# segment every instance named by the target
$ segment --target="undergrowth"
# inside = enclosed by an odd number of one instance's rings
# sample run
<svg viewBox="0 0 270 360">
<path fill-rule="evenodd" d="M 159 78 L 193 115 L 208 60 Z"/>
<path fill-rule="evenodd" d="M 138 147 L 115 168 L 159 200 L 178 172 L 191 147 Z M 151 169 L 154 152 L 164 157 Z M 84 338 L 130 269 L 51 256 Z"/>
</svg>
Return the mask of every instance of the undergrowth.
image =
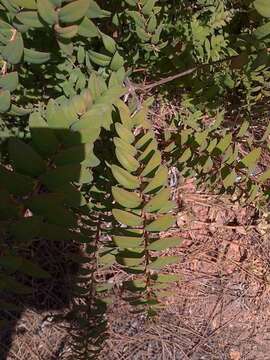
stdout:
<svg viewBox="0 0 270 360">
<path fill-rule="evenodd" d="M 130 280 L 119 285 L 124 299 L 134 305 L 134 311 L 144 311 L 152 318 L 162 306 L 170 283 L 179 277 L 166 272 L 166 266 L 179 261 L 177 256 L 161 256 L 162 251 L 180 244 L 181 239 L 177 237 L 160 238 L 159 234 L 175 225 L 175 206 L 168 183 L 168 167 L 176 167 L 182 176 L 196 178 L 197 182 L 220 193 L 227 193 L 233 201 L 253 204 L 261 211 L 268 212 L 270 170 L 268 166 L 270 126 L 267 116 L 269 97 L 269 64 L 270 6 L 266 0 L 245 1 L 215 0 L 178 1 L 128 0 L 118 2 L 85 0 L 0 0 L 0 126 L 1 140 L 0 189 L 0 236 L 0 290 L 3 294 L 2 313 L 10 311 L 11 306 L 5 299 L 8 293 L 26 297 L 32 291 L 31 278 L 48 279 L 54 276 L 47 268 L 43 268 L 33 254 L 39 241 L 73 243 L 80 249 L 78 254 L 70 254 L 68 258 L 77 264 L 77 272 L 70 287 L 72 295 L 72 308 L 68 316 L 72 320 L 73 348 L 76 359 L 94 359 L 106 335 L 106 305 L 113 296 L 113 284 L 97 276 L 98 270 L 108 268 L 116 263 L 130 276 Z M 179 112 L 169 119 L 169 124 L 157 137 L 149 117 L 149 109 L 156 100 L 149 95 L 158 95 L 161 101 L 178 101 Z"/>
</svg>

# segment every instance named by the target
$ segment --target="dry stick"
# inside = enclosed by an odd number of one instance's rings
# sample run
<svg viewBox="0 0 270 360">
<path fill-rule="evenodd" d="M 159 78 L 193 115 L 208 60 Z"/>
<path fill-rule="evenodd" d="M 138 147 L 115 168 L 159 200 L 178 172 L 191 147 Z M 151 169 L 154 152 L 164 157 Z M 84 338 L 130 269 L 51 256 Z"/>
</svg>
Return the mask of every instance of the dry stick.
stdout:
<svg viewBox="0 0 270 360">
<path fill-rule="evenodd" d="M 223 292 L 219 297 L 215 305 L 212 310 L 210 315 L 207 320 L 208 323 L 207 324 L 204 330 L 202 339 L 197 342 L 191 349 L 188 354 L 188 356 L 191 356 L 197 348 L 198 348 L 203 345 L 203 344 L 208 338 L 207 333 L 210 327 L 211 323 L 215 316 L 215 313 L 221 301 L 224 294 Z"/>
<path fill-rule="evenodd" d="M 235 55 L 237 56 L 232 56 L 228 58 L 220 60 L 207 64 L 201 64 L 186 70 L 182 72 L 168 77 L 155 82 L 151 83 L 147 85 L 141 84 L 130 84 L 130 89 L 131 87 L 133 91 L 140 90 L 144 91 L 146 90 L 150 90 L 158 86 L 163 85 L 167 83 L 183 77 L 191 74 L 197 70 L 205 68 L 205 67 L 217 65 L 224 62 L 230 61 L 240 56 L 241 55 Z"/>
</svg>

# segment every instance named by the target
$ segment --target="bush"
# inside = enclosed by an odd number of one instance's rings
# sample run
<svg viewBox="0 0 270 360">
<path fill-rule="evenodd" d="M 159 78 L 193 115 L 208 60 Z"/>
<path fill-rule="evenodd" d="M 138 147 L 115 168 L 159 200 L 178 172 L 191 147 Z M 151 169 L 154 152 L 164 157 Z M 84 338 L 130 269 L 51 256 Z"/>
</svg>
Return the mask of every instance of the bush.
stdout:
<svg viewBox="0 0 270 360">
<path fill-rule="evenodd" d="M 270 72 L 268 54 L 270 5 L 264 0 L 247 1 L 211 0 L 182 1 L 128 0 L 115 2 L 86 0 L 0 0 L 0 45 L 1 75 L 0 120 L 1 142 L 0 187 L 1 198 L 0 211 L 1 228 L 0 291 L 21 294 L 32 290 L 20 279 L 20 273 L 31 277 L 46 278 L 52 275 L 38 265 L 38 260 L 24 255 L 25 249 L 33 247 L 38 240 L 76 242 L 84 251 L 76 260 L 79 270 L 73 297 L 83 299 L 84 305 L 77 301 L 72 313 L 82 333 L 75 336 L 74 349 L 78 358 L 87 359 L 95 349 L 87 339 L 95 338 L 98 345 L 106 326 L 101 320 L 100 329 L 89 321 L 89 314 L 98 313 L 102 319 L 110 283 L 98 281 L 94 275 L 97 269 L 118 263 L 133 279 L 121 285 L 127 299 L 137 310 L 146 309 L 151 316 L 159 309 L 169 283 L 178 279 L 160 269 L 179 260 L 174 256 L 159 256 L 159 252 L 180 244 L 180 239 L 172 237 L 159 239 L 159 232 L 168 230 L 175 222 L 173 202 L 168 187 L 168 166 L 176 166 L 182 175 L 196 177 L 199 184 L 230 194 L 232 198 L 265 207 L 269 200 L 270 171 L 261 159 L 269 153 L 270 126 L 267 117 Z M 149 92 L 155 93 L 158 89 L 164 102 L 177 99 L 180 110 L 177 116 L 170 120 L 158 143 L 147 112 L 154 99 L 146 97 Z"/>
</svg>

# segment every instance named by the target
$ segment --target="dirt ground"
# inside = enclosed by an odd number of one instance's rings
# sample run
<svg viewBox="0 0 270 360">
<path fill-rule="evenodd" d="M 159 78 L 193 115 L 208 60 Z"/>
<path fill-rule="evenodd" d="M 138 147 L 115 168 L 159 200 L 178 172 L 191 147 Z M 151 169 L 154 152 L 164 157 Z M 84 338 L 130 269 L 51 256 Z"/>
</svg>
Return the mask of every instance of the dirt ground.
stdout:
<svg viewBox="0 0 270 360">
<path fill-rule="evenodd" d="M 179 235 L 184 239 L 180 247 L 170 250 L 170 254 L 178 254 L 180 258 L 179 264 L 170 267 L 170 271 L 179 274 L 181 280 L 171 288 L 172 295 L 167 298 L 164 309 L 153 323 L 148 321 L 143 314 L 132 315 L 128 306 L 119 298 L 110 307 L 108 311 L 109 337 L 99 355 L 98 360 L 183 360 L 188 359 L 197 360 L 201 359 L 212 360 L 265 360 L 270 359 L 270 298 L 269 294 L 270 270 L 270 237 L 262 215 L 250 207 L 245 208 L 229 203 L 226 199 L 202 192 L 196 191 L 191 180 L 178 187 L 175 193 L 179 206 L 177 218 L 177 225 L 170 233 L 174 235 Z M 52 316 L 58 312 L 39 312 L 29 308 L 23 314 L 15 329 L 12 346 L 6 360 L 47 360 L 72 358 L 68 341 L 68 334 L 64 323 L 54 321 Z M 112 280 L 118 280 L 123 275 L 116 271 Z"/>
</svg>

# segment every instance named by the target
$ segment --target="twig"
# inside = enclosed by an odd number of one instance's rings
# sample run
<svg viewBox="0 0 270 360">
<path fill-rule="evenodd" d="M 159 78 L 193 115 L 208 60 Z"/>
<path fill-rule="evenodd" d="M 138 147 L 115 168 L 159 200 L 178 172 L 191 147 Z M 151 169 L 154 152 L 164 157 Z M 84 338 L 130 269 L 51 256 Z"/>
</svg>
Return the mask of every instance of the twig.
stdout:
<svg viewBox="0 0 270 360">
<path fill-rule="evenodd" d="M 232 56 L 228 58 L 220 60 L 207 64 L 200 64 L 184 71 L 174 75 L 166 77 L 166 78 L 160 80 L 146 85 L 142 84 L 134 84 L 136 83 L 129 84 L 129 87 L 134 91 L 139 90 L 143 91 L 148 90 L 150 90 L 158 86 L 163 85 L 172 81 L 186 76 L 189 75 L 198 70 L 209 66 L 214 66 L 224 62 L 230 61 L 240 56 L 241 55 L 235 55 L 237 56 Z"/>
<path fill-rule="evenodd" d="M 6 74 L 7 70 L 7 62 L 5 61 L 4 60 L 3 65 L 1 70 L 1 74 L 4 75 Z"/>
</svg>

